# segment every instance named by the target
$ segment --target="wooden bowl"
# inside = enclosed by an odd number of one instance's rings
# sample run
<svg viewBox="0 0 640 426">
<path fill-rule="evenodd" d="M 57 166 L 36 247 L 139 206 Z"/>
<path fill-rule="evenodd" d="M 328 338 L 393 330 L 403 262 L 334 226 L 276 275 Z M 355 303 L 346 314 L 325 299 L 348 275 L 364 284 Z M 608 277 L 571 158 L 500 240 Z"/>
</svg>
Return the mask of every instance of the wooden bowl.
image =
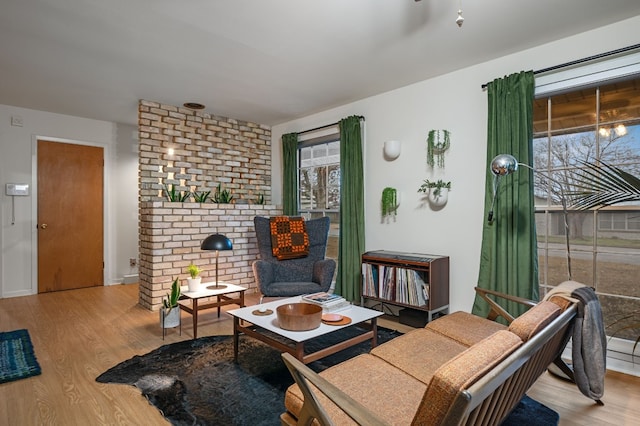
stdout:
<svg viewBox="0 0 640 426">
<path fill-rule="evenodd" d="M 307 303 L 288 303 L 290 304 L 279 305 L 276 309 L 279 326 L 283 329 L 293 331 L 302 331 L 311 330 L 319 327 L 321 323 L 322 313 L 323 311 L 321 306 Z"/>
</svg>

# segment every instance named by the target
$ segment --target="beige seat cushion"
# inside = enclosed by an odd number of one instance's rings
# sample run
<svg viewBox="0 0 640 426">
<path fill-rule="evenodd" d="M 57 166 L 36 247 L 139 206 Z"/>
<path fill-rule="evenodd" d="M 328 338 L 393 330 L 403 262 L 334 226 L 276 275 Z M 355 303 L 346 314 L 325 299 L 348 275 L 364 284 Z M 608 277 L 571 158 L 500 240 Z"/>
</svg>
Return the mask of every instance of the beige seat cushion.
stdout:
<svg viewBox="0 0 640 426">
<path fill-rule="evenodd" d="M 441 423 L 458 394 L 472 385 L 505 358 L 518 347 L 523 344 L 518 336 L 505 330 L 501 330 L 469 348 L 438 369 L 434 375 L 422 400 L 421 405 L 412 423 L 414 425 L 436 425 Z"/>
<path fill-rule="evenodd" d="M 504 325 L 466 312 L 459 311 L 454 313 L 440 317 L 426 325 L 425 328 L 437 332 L 450 338 L 468 347 L 501 330 L 508 328 Z"/>
<path fill-rule="evenodd" d="M 515 319 L 509 326 L 508 330 L 517 335 L 525 342 L 527 341 L 550 323 L 554 319 L 558 317 L 562 311 L 558 305 L 550 301 L 543 301 L 531 308 L 526 312 Z"/>
<path fill-rule="evenodd" d="M 369 354 L 364 354 L 338 364 L 319 374 L 326 379 L 390 424 L 406 426 L 410 423 L 425 391 L 427 386 L 411 376 L 392 366 L 381 359 Z M 356 423 L 327 398 L 313 387 L 321 404 L 336 425 L 352 425 Z M 303 402 L 303 396 L 298 386 L 294 383 L 287 391 L 285 397 L 285 406 L 288 412 L 295 416 L 299 415 Z M 380 393 L 375 389 L 384 389 L 393 391 Z"/>
<path fill-rule="evenodd" d="M 467 349 L 465 345 L 431 330 L 426 328 L 413 330 L 373 349 L 370 353 L 375 356 L 380 358 L 409 374 L 425 384 L 429 383 L 435 371 L 442 365 L 455 356 Z"/>
</svg>

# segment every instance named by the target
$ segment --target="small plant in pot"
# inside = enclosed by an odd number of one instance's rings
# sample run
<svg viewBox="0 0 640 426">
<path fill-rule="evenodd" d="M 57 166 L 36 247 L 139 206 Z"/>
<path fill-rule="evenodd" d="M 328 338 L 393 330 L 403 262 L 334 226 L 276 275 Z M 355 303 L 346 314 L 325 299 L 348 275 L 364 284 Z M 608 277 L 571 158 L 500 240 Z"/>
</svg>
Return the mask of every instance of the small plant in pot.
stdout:
<svg viewBox="0 0 640 426">
<path fill-rule="evenodd" d="M 451 181 L 445 182 L 443 180 L 433 181 L 426 179 L 417 192 L 422 192 L 428 195 L 429 202 L 436 206 L 442 206 L 447 202 L 448 198 L 448 192 L 451 188 Z"/>
<path fill-rule="evenodd" d="M 188 283 L 188 287 L 190 292 L 197 291 L 199 288 L 201 281 L 201 277 L 198 276 L 203 270 L 196 265 L 192 263 L 187 267 L 187 271 L 191 277 L 187 279 Z"/>
<path fill-rule="evenodd" d="M 160 310 L 160 317 L 161 327 L 166 328 L 172 328 L 178 326 L 180 323 L 180 310 L 178 306 L 178 301 L 181 294 L 178 278 L 176 278 L 172 284 L 171 291 L 162 299 L 162 307 Z"/>
<path fill-rule="evenodd" d="M 215 193 L 214 193 L 212 197 L 212 201 L 213 203 L 222 204 L 229 204 L 231 203 L 233 199 L 233 195 L 231 195 L 231 191 L 227 189 L 222 190 L 222 185 L 218 183 L 218 186 Z"/>
<path fill-rule="evenodd" d="M 196 191 L 192 194 L 195 201 L 195 202 L 200 203 L 206 203 L 209 198 L 211 195 L 211 191 Z"/>
<path fill-rule="evenodd" d="M 176 186 L 172 184 L 171 186 L 165 184 L 164 187 L 165 193 L 169 202 L 187 202 L 192 195 L 190 191 L 177 191 Z"/>
</svg>

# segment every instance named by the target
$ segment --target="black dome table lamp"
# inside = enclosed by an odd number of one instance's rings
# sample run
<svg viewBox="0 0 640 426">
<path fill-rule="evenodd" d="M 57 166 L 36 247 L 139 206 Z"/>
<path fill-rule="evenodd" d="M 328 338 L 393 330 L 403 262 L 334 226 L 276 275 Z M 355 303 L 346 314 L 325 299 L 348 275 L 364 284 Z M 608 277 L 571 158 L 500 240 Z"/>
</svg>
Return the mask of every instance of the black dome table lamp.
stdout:
<svg viewBox="0 0 640 426">
<path fill-rule="evenodd" d="M 209 289 L 221 289 L 226 287 L 226 285 L 220 285 L 218 282 L 218 263 L 219 251 L 225 251 L 232 250 L 232 242 L 225 236 L 221 234 L 217 233 L 209 236 L 202 242 L 201 247 L 202 250 L 215 250 L 216 267 L 215 268 L 216 273 L 215 278 L 215 285 L 206 287 Z"/>
</svg>

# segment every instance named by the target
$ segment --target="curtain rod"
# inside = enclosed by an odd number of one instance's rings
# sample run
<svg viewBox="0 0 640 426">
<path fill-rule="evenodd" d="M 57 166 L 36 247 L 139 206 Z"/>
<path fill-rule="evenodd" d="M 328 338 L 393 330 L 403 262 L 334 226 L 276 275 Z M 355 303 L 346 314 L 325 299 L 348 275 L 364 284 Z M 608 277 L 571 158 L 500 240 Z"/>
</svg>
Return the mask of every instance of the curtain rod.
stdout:
<svg viewBox="0 0 640 426">
<path fill-rule="evenodd" d="M 607 57 L 626 52 L 640 48 L 640 44 L 633 45 L 610 51 L 598 54 L 584 58 L 553 66 L 534 71 L 533 72 L 534 75 L 568 67 L 579 64 Z M 485 83 L 480 87 L 485 90 L 489 83 Z"/>
<path fill-rule="evenodd" d="M 312 132 L 335 126 L 339 124 L 339 122 L 334 122 L 336 123 L 333 123 L 325 125 L 310 129 L 300 132 L 298 132 L 298 135 Z M 364 121 L 366 117 L 362 116 L 357 116 L 360 120 Z"/>
</svg>

